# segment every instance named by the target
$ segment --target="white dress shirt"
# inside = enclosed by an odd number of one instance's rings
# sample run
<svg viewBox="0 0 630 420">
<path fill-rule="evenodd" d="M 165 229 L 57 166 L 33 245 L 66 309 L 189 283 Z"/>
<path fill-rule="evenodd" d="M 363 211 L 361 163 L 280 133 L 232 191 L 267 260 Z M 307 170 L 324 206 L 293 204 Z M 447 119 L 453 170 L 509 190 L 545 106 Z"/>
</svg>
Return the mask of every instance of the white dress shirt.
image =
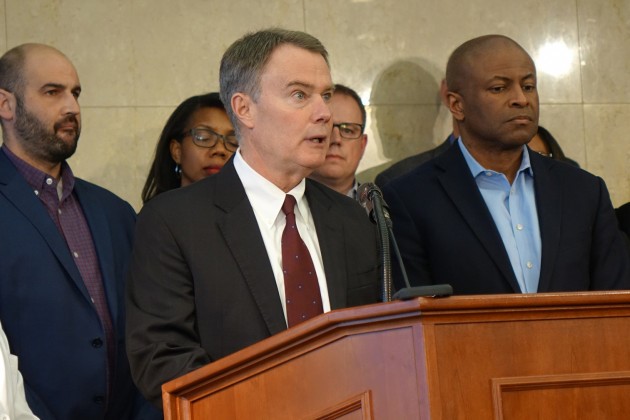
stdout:
<svg viewBox="0 0 630 420">
<path fill-rule="evenodd" d="M 244 187 L 246 194 L 253 209 L 273 271 L 286 320 L 286 304 L 282 263 L 281 237 L 286 223 L 286 218 L 281 209 L 287 193 L 295 197 L 297 203 L 294 212 L 299 233 L 311 256 L 317 274 L 324 312 L 330 311 L 330 303 L 319 243 L 312 215 L 305 195 L 305 179 L 290 191 L 286 193 L 258 173 L 245 162 L 238 150 L 234 158 L 234 167 Z"/>
<path fill-rule="evenodd" d="M 26 401 L 23 380 L 18 368 L 18 360 L 16 356 L 10 353 L 8 342 L 5 334 L 0 324 L 0 420 L 26 420 L 39 419 L 31 411 Z"/>
</svg>

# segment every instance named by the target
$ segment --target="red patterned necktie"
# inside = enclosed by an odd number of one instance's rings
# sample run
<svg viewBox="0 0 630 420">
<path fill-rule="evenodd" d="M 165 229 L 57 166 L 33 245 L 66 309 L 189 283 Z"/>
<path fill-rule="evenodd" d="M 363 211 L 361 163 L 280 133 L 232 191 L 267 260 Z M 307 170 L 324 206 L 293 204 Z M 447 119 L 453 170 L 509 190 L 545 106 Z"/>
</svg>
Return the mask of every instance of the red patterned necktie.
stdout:
<svg viewBox="0 0 630 420">
<path fill-rule="evenodd" d="M 286 216 L 286 224 L 282 236 L 282 261 L 284 277 L 287 315 L 289 328 L 324 312 L 323 311 L 321 297 L 317 276 L 309 251 L 300 236 L 297 228 L 294 211 L 296 200 L 292 195 L 286 195 L 282 210 Z"/>
</svg>

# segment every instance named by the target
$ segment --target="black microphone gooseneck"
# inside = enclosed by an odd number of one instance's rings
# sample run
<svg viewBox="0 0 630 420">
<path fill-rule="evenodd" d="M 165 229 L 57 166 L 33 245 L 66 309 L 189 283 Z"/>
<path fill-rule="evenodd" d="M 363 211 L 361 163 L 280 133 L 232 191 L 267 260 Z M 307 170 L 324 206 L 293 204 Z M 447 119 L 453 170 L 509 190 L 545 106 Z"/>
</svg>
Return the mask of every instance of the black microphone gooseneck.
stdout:
<svg viewBox="0 0 630 420">
<path fill-rule="evenodd" d="M 383 288 L 382 297 L 384 302 L 391 302 L 392 280 L 391 259 L 390 244 L 393 249 L 404 281 L 405 287 L 394 294 L 393 299 L 398 299 L 403 300 L 426 296 L 439 297 L 449 296 L 453 294 L 453 288 L 448 284 L 427 285 L 411 287 L 395 237 L 392 228 L 392 221 L 389 213 L 389 209 L 383 198 L 382 193 L 378 187 L 372 183 L 360 184 L 358 191 L 359 202 L 367 211 L 371 220 L 378 226 L 380 244 L 381 245 L 379 250 L 383 267 L 382 272 L 382 282 Z"/>
<path fill-rule="evenodd" d="M 407 287 L 410 287 L 399 250 L 394 237 L 392 229 L 392 223 L 388 207 L 383 198 L 382 193 L 378 187 L 372 183 L 364 183 L 359 186 L 358 192 L 359 202 L 367 211 L 371 220 L 377 225 L 380 245 L 379 250 L 382 267 L 381 275 L 382 285 L 382 301 L 387 302 L 392 301 L 392 285 L 391 252 L 390 245 L 393 245 L 394 251 L 402 273 L 404 281 Z"/>
</svg>

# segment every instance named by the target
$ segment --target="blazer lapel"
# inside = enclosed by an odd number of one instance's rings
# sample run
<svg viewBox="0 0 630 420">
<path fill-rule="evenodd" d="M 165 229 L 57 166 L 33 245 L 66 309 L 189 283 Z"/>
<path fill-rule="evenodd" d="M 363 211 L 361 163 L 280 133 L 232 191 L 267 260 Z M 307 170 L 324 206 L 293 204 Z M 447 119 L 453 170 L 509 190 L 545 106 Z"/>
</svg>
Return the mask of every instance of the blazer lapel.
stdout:
<svg viewBox="0 0 630 420">
<path fill-rule="evenodd" d="M 471 230 L 481 243 L 489 257 L 496 265 L 515 292 L 521 292 L 502 240 L 490 213 L 461 152 L 458 147 L 453 147 L 435 159 L 435 164 L 444 171 L 438 175 L 439 181 L 447 194 L 459 211 Z"/>
<path fill-rule="evenodd" d="M 0 152 L 0 192 L 23 214 L 25 219 L 34 226 L 66 271 L 72 280 L 87 300 L 89 300 L 89 295 L 74 261 L 73 260 L 67 246 L 55 224 L 40 201 L 33 192 L 31 188 L 2 152 Z"/>
<path fill-rule="evenodd" d="M 216 188 L 215 205 L 225 213 L 225 217 L 217 223 L 226 242 L 237 262 L 238 267 L 245 280 L 271 335 L 288 328 L 285 319 L 272 268 L 259 229 L 253 210 L 231 160 L 230 160 L 216 176 Z"/>
<path fill-rule="evenodd" d="M 344 244 L 343 227 L 341 221 L 343 217 L 335 217 L 332 201 L 313 185 L 313 181 L 307 179 L 305 192 L 314 221 L 321 253 L 325 272 L 331 309 L 345 308 L 347 299 L 347 274 Z"/>
<path fill-rule="evenodd" d="M 103 285 L 107 299 L 111 317 L 114 325 L 118 325 L 118 321 L 117 316 L 119 312 L 117 294 L 118 296 L 116 273 L 113 263 L 114 259 L 111 234 L 108 219 L 104 209 L 96 199 L 92 197 L 89 190 L 80 179 L 76 179 L 75 187 L 75 191 L 84 215 L 88 224 L 98 259 Z"/>
<path fill-rule="evenodd" d="M 560 189 L 559 181 L 554 178 L 552 170 L 557 163 L 550 159 L 538 156 L 536 153 L 530 153 L 530 159 L 534 175 L 534 182 L 540 234 L 541 236 L 541 252 L 542 256 L 540 277 L 539 278 L 538 292 L 546 292 L 550 290 L 556 258 L 561 236 L 562 209 L 563 210 L 561 187 Z"/>
</svg>

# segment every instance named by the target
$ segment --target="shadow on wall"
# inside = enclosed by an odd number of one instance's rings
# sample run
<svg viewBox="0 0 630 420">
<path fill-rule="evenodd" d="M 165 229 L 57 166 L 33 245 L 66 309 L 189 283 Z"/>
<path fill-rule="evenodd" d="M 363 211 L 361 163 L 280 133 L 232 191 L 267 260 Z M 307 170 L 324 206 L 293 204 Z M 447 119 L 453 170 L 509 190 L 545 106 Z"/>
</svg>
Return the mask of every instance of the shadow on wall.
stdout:
<svg viewBox="0 0 630 420">
<path fill-rule="evenodd" d="M 372 87 L 370 100 L 371 118 L 374 134 L 378 133 L 378 139 L 374 139 L 379 154 L 390 161 L 368 169 L 357 174 L 359 182 L 371 182 L 377 174 L 397 161 L 409 156 L 435 147 L 433 131 L 440 109 L 439 84 L 443 74 L 435 66 L 421 59 L 412 59 L 396 61 L 383 70 L 377 77 Z"/>
</svg>

